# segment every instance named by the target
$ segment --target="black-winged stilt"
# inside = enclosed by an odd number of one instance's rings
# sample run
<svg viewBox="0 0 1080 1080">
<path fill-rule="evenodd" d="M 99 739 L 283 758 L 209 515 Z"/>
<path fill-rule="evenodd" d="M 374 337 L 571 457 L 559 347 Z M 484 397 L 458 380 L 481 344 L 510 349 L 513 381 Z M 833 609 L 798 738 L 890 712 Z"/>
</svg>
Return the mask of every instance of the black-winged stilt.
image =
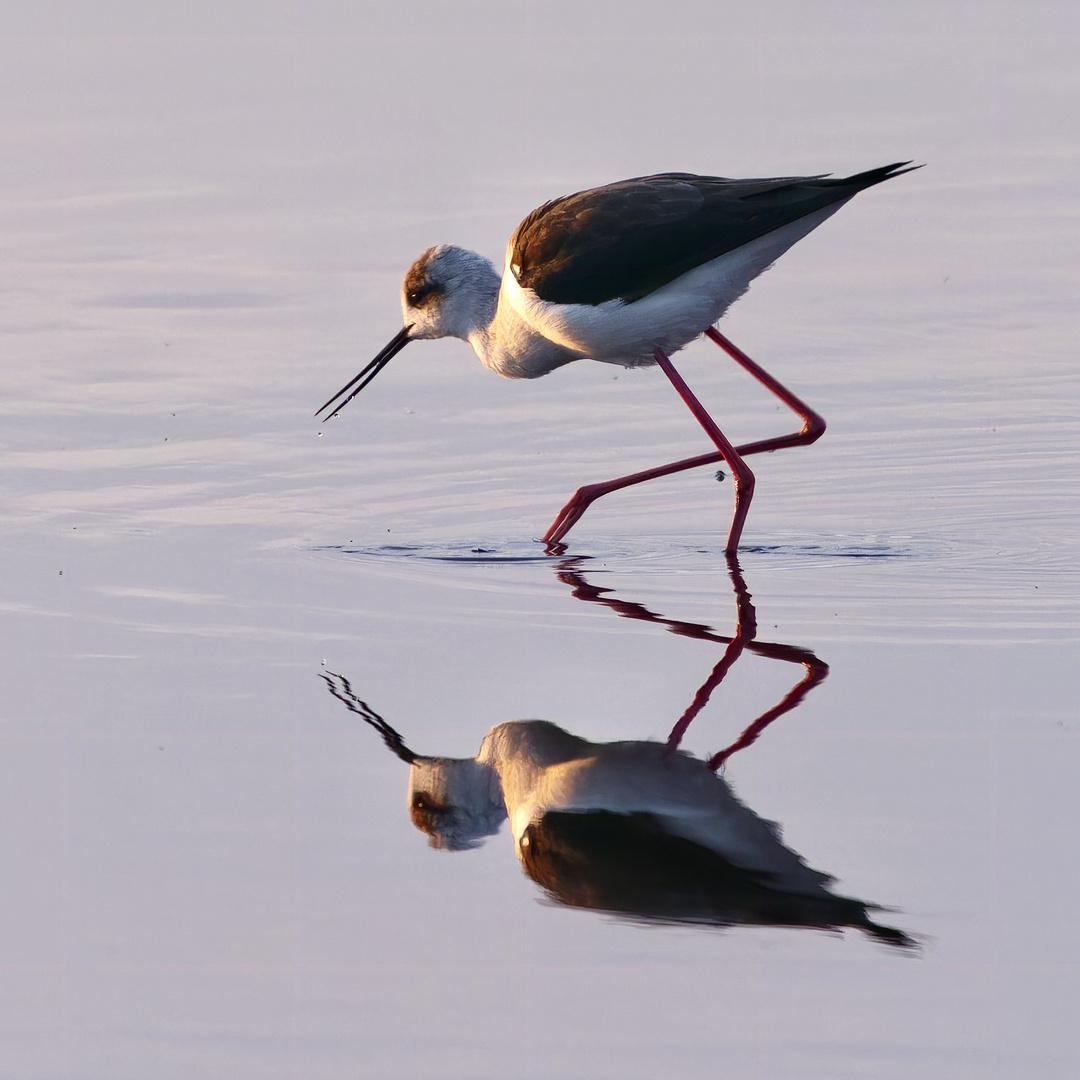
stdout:
<svg viewBox="0 0 1080 1080">
<path fill-rule="evenodd" d="M 844 178 L 821 176 L 739 180 L 674 173 L 635 178 L 552 200 L 530 213 L 511 237 L 501 278 L 488 258 L 458 247 L 443 245 L 426 250 L 407 272 L 401 292 L 405 326 L 361 372 L 316 412 L 333 415 L 357 394 L 411 340 L 454 336 L 469 342 L 484 365 L 507 378 L 536 378 L 574 360 L 587 358 L 625 366 L 659 365 L 716 446 L 716 451 L 579 489 L 558 515 L 542 541 L 558 544 L 596 498 L 617 489 L 696 466 L 726 460 L 734 479 L 735 506 L 725 552 L 736 552 L 752 496 L 755 478 L 743 459 L 748 455 L 813 442 L 825 431 L 825 421 L 719 333 L 713 325 L 761 272 L 860 191 L 915 168 L 905 161 Z M 799 432 L 736 447 L 729 441 L 674 368 L 669 355 L 705 333 L 803 419 Z"/>
</svg>

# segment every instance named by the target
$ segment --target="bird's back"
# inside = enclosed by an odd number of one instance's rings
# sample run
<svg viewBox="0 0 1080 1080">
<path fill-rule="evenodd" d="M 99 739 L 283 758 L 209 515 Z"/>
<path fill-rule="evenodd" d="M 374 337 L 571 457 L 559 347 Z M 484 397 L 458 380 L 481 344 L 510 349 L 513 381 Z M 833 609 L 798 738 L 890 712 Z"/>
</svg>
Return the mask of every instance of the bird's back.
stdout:
<svg viewBox="0 0 1080 1080">
<path fill-rule="evenodd" d="M 552 200 L 531 213 L 519 226 L 511 241 L 510 268 L 519 284 L 547 302 L 597 305 L 616 298 L 632 304 L 687 272 L 782 227 L 848 199 L 860 191 L 908 170 L 898 163 L 845 178 L 822 176 L 738 180 L 681 173 L 666 173 L 631 179 Z"/>
</svg>

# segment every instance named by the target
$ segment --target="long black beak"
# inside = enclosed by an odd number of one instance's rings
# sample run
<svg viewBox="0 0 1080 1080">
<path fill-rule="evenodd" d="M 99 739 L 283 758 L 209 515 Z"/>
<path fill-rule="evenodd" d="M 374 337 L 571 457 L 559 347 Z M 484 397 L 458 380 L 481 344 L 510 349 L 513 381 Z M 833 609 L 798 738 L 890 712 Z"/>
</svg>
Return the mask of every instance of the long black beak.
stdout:
<svg viewBox="0 0 1080 1080">
<path fill-rule="evenodd" d="M 350 402 L 386 365 L 410 340 L 409 334 L 412 328 L 412 323 L 402 329 L 355 378 L 330 398 L 314 415 L 318 416 L 333 405 L 329 415 L 333 415 Z M 342 396 L 348 394 L 347 398 Z"/>
</svg>

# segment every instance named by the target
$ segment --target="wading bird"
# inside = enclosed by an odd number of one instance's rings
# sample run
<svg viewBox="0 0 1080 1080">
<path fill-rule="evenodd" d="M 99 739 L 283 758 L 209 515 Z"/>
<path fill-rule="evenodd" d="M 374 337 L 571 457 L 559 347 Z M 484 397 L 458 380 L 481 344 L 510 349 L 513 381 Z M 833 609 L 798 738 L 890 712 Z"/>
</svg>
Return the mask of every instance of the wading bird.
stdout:
<svg viewBox="0 0 1080 1080">
<path fill-rule="evenodd" d="M 331 416 L 352 400 L 409 341 L 454 336 L 469 342 L 483 364 L 506 378 L 535 378 L 580 358 L 631 367 L 656 364 L 662 369 L 717 448 L 712 452 L 578 489 L 541 539 L 550 545 L 559 543 L 596 498 L 615 490 L 692 467 L 726 461 L 735 482 L 734 512 L 725 548 L 727 554 L 736 552 L 754 489 L 754 475 L 743 460 L 747 455 L 814 442 L 826 429 L 823 419 L 718 332 L 713 325 L 761 272 L 860 191 L 910 170 L 906 161 L 843 178 L 820 176 L 738 180 L 672 172 L 627 180 L 552 200 L 527 215 L 510 240 L 502 276 L 487 258 L 456 246 L 440 245 L 423 252 L 406 274 L 401 295 L 405 326 L 361 372 L 317 411 Z M 736 447 L 726 437 L 671 364 L 670 355 L 704 333 L 803 419 L 800 431 Z"/>
</svg>

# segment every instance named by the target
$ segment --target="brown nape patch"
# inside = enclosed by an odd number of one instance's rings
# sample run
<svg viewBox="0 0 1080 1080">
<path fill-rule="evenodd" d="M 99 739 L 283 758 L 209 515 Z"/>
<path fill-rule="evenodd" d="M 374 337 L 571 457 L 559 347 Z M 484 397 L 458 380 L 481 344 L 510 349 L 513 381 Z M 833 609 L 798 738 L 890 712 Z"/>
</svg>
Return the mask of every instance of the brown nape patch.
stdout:
<svg viewBox="0 0 1080 1080">
<path fill-rule="evenodd" d="M 427 272 L 427 261 L 425 257 L 421 257 L 412 266 L 407 273 L 403 285 L 404 294 L 409 305 L 414 308 L 422 308 L 434 298 L 444 293 L 444 286 L 431 280 Z"/>
<path fill-rule="evenodd" d="M 438 803 L 426 792 L 415 792 L 410 801 L 410 815 L 415 827 L 433 836 L 440 834 L 439 825 L 451 808 Z"/>
</svg>

